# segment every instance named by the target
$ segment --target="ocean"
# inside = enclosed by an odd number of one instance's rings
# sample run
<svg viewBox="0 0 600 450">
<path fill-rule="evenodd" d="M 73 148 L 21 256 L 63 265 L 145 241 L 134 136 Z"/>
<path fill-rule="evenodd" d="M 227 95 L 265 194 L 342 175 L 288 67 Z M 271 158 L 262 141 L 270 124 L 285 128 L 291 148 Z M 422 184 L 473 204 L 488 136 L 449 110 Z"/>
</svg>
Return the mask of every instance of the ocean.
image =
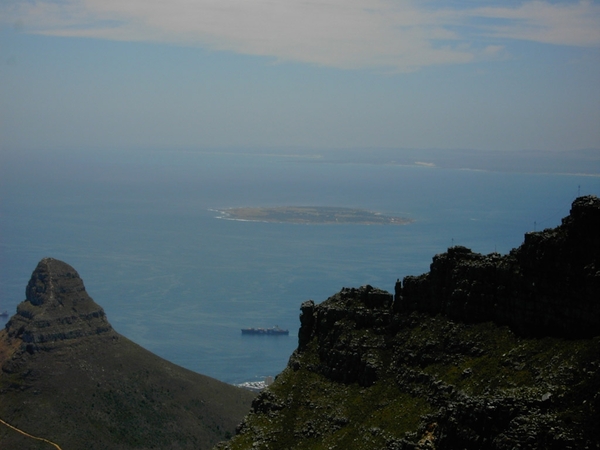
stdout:
<svg viewBox="0 0 600 450">
<path fill-rule="evenodd" d="M 121 334 L 169 361 L 229 383 L 256 381 L 279 373 L 296 347 L 300 304 L 309 298 L 319 303 L 343 288 L 369 284 L 392 292 L 396 278 L 428 272 L 432 257 L 453 245 L 463 245 L 481 253 L 506 252 L 522 243 L 524 233 L 558 225 L 578 193 L 600 195 L 600 178 L 579 175 L 527 174 L 445 169 L 415 165 L 327 162 L 314 156 L 290 153 L 162 151 L 131 152 L 97 151 L 75 154 L 67 152 L 14 154 L 4 158 L 0 183 L 0 309 L 12 314 L 25 296 L 25 286 L 39 259 L 48 256 L 63 260 L 78 270 L 91 297 L 103 307 L 111 324 Z M 408 225 L 317 225 L 251 222 L 219 219 L 218 209 L 246 206 L 329 206 L 357 208 L 413 219 Z M 240 328 L 276 326 L 291 330 L 289 336 L 242 336 Z"/>
</svg>

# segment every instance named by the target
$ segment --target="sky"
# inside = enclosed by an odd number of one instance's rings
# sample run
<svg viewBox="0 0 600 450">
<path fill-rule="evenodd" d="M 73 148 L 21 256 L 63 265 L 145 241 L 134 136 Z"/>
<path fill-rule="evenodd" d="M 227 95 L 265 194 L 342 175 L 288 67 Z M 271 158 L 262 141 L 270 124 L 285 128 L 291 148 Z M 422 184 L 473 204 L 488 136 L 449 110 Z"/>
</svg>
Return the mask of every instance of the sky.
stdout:
<svg viewBox="0 0 600 450">
<path fill-rule="evenodd" d="M 388 0 L 0 0 L 0 151 L 64 149 L 81 152 L 103 149 L 338 148 L 377 148 L 517 150 L 570 150 L 600 147 L 600 1 Z"/>
</svg>

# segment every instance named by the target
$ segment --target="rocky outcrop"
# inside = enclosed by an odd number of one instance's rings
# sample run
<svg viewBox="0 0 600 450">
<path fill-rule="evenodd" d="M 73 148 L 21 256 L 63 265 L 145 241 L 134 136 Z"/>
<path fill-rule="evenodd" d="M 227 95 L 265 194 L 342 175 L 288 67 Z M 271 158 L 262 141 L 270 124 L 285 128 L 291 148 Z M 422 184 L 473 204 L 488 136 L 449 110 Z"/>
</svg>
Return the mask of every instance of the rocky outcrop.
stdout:
<svg viewBox="0 0 600 450">
<path fill-rule="evenodd" d="M 238 436 L 218 448 L 230 450 L 256 448 L 323 448 L 441 450 L 463 449 L 482 450 L 600 448 L 600 314 L 600 199 L 584 196 L 574 201 L 570 214 L 558 228 L 527 234 L 523 245 L 506 255 L 480 255 L 464 247 L 454 247 L 432 259 L 431 272 L 397 282 L 395 296 L 370 286 L 342 290 L 318 305 L 310 299 L 301 305 L 299 341 L 286 369 L 253 403 L 253 409 L 238 430 Z"/>
<path fill-rule="evenodd" d="M 600 339 L 526 338 L 491 322 L 470 324 L 420 312 L 393 313 L 389 294 L 369 286 L 356 289 L 345 289 L 319 304 L 303 302 L 298 348 L 291 357 L 288 366 L 268 389 L 260 393 L 234 439 L 217 447 L 224 450 L 281 448 L 292 449 L 315 448 L 389 449 L 394 450 L 458 449 L 483 450 L 600 448 L 600 431 L 597 426 L 600 416 Z M 382 298 L 382 303 L 369 304 L 369 297 Z"/>
<path fill-rule="evenodd" d="M 37 265 L 26 288 L 26 300 L 19 304 L 17 312 L 0 332 L 0 418 L 18 428 L 56 443 L 63 448 L 92 450 L 99 449 L 129 450 L 134 449 L 207 449 L 231 435 L 248 410 L 255 394 L 175 365 L 140 347 L 112 329 L 102 308 L 87 294 L 82 280 L 71 266 L 55 259 L 45 258 Z M 35 441 L 0 424 L 0 448 L 35 448 Z"/>
<path fill-rule="evenodd" d="M 380 362 L 369 353 L 369 348 L 379 347 L 380 341 L 373 342 L 362 339 L 360 331 L 367 329 L 382 336 L 387 333 L 392 322 L 392 295 L 387 292 L 368 285 L 360 288 L 344 288 L 325 303 L 317 306 L 311 301 L 303 302 L 301 309 L 298 352 L 302 353 L 311 344 L 317 347 L 320 363 L 311 368 L 316 371 L 333 380 L 348 383 L 356 382 L 365 386 L 371 386 L 377 379 L 377 368 Z M 290 361 L 290 366 L 297 369 L 297 361 L 293 355 Z"/>
<path fill-rule="evenodd" d="M 61 342 L 92 335 L 96 335 L 114 332 L 106 317 L 102 308 L 92 300 L 86 291 L 82 280 L 77 272 L 69 265 L 61 261 L 51 258 L 44 258 L 38 264 L 31 277 L 26 289 L 26 300 L 17 306 L 17 312 L 6 325 L 9 337 L 21 339 L 27 346 L 27 350 L 31 352 L 42 349 L 48 349 L 61 344 Z"/>
<path fill-rule="evenodd" d="M 422 275 L 405 277 L 402 283 L 397 282 L 394 309 L 398 312 L 422 311 L 431 314 L 442 314 L 452 319 L 471 323 L 489 321 L 507 325 L 521 334 L 537 336 L 590 337 L 600 334 L 600 199 L 591 195 L 575 199 L 570 213 L 557 228 L 525 234 L 524 244 L 504 256 L 498 254 L 480 255 L 464 247 L 454 247 L 433 258 L 430 272 Z"/>
<path fill-rule="evenodd" d="M 433 258 L 430 272 L 419 276 L 409 276 L 397 282 L 395 296 L 367 285 L 360 288 L 345 288 L 318 306 L 311 299 L 301 305 L 298 353 L 303 353 L 312 343 L 319 355 L 319 364 L 311 368 L 332 380 L 369 386 L 377 380 L 377 360 L 369 356 L 369 347 L 379 347 L 380 342 L 368 342 L 361 338 L 363 329 L 383 338 L 396 333 L 400 316 L 415 312 L 444 316 L 452 320 L 468 323 L 494 322 L 499 325 L 507 325 L 521 336 L 591 337 L 600 335 L 600 198 L 589 196 L 578 198 L 573 202 L 571 213 L 557 228 L 526 234 L 524 244 L 504 256 L 497 254 L 481 255 L 459 245 Z M 296 357 L 291 356 L 291 367 L 297 367 Z"/>
</svg>

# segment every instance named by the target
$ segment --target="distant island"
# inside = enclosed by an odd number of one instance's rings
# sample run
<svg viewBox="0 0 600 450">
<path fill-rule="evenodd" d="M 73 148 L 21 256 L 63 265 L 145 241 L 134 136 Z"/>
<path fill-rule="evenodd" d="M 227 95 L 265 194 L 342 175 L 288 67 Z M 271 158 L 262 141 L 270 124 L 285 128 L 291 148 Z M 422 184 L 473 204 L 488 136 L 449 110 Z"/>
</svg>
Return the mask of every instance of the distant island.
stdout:
<svg viewBox="0 0 600 450">
<path fill-rule="evenodd" d="M 375 212 L 359 209 L 336 207 L 307 207 L 283 206 L 281 207 L 245 207 L 216 210 L 221 214 L 219 218 L 244 221 L 255 221 L 277 223 L 314 224 L 355 224 L 378 225 L 405 225 L 413 221 L 402 217 L 390 216 Z"/>
</svg>

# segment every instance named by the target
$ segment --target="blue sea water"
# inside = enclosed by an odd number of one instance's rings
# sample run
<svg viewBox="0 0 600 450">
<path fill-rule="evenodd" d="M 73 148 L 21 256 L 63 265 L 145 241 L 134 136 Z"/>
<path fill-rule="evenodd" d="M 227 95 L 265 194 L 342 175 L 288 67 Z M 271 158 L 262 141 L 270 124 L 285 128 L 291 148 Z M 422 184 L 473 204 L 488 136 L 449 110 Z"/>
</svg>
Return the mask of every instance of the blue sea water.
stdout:
<svg viewBox="0 0 600 450">
<path fill-rule="evenodd" d="M 321 301 L 345 287 L 369 284 L 391 291 L 397 278 L 428 271 L 432 256 L 454 245 L 464 245 L 482 253 L 506 252 L 520 244 L 526 232 L 558 225 L 578 193 L 600 195 L 600 178 L 573 175 L 523 174 L 441 169 L 415 166 L 328 163 L 296 155 L 171 151 L 12 155 L 4 159 L 0 183 L 0 310 L 7 309 L 11 315 L 24 296 L 25 286 L 39 259 L 49 256 L 66 261 L 79 272 L 91 297 L 103 306 L 113 327 L 128 338 L 174 363 L 232 384 L 257 380 L 280 373 L 297 344 L 299 305 L 306 299 Z M 413 218 L 414 222 L 403 226 L 278 224 L 222 220 L 214 210 L 230 206 L 348 206 Z M 275 325 L 290 329 L 289 337 L 241 336 L 241 327 L 267 327 Z"/>
</svg>

